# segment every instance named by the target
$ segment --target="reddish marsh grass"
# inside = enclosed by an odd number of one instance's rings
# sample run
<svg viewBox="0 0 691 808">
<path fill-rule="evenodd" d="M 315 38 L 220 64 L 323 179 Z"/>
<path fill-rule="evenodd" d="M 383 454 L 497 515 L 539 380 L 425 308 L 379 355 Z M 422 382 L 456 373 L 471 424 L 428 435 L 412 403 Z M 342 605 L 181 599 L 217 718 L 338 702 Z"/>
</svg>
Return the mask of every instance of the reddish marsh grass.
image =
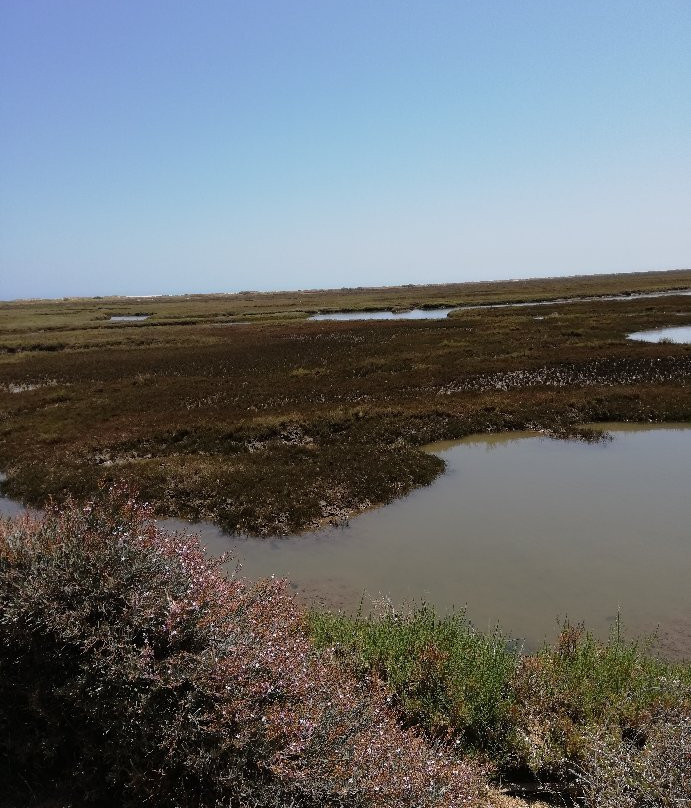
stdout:
<svg viewBox="0 0 691 808">
<path fill-rule="evenodd" d="M 124 489 L 114 489 L 87 505 L 70 504 L 39 519 L 26 517 L 0 522 L 0 762 L 7 787 L 18 805 L 46 799 L 98 804 L 177 806 L 456 806 L 485 804 L 479 769 L 455 760 L 397 724 L 382 686 L 367 678 L 357 680 L 327 654 L 317 655 L 305 633 L 303 616 L 279 580 L 265 580 L 255 584 L 222 575 L 217 562 L 209 561 L 195 538 L 162 531 Z"/>
</svg>

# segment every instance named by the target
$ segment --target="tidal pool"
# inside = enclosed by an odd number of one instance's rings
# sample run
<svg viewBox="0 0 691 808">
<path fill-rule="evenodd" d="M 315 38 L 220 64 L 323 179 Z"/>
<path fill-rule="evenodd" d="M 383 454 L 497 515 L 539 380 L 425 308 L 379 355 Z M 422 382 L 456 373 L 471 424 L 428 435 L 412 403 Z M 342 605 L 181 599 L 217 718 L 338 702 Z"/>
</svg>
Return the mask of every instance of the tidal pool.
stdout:
<svg viewBox="0 0 691 808">
<path fill-rule="evenodd" d="M 428 447 L 447 461 L 447 470 L 433 484 L 387 506 L 354 517 L 348 526 L 290 538 L 244 539 L 228 536 L 212 525 L 195 525 L 212 553 L 231 552 L 249 577 L 272 575 L 288 578 L 303 599 L 330 607 L 354 610 L 378 598 L 389 598 L 397 606 L 422 599 L 443 611 L 467 606 L 468 616 L 482 630 L 497 624 L 531 648 L 556 635 L 558 618 L 582 621 L 597 634 L 606 636 L 620 610 L 625 628 L 632 634 L 652 633 L 659 625 L 661 649 L 672 657 L 691 655 L 691 424 L 665 426 L 607 425 L 614 440 L 597 444 L 550 440 L 528 432 L 481 436 Z M 179 528 L 182 523 L 169 519 L 168 525 Z"/>
<path fill-rule="evenodd" d="M 14 517 L 26 512 L 28 509 L 26 508 L 19 502 L 3 496 L 0 493 L 0 517 Z M 6 474 L 0 471 L 0 487 L 6 479 Z"/>
<path fill-rule="evenodd" d="M 120 316 L 111 316 L 110 319 L 111 322 L 136 322 L 143 321 L 149 319 L 150 315 L 124 315 Z"/>
<path fill-rule="evenodd" d="M 665 342 L 682 343 L 691 344 L 691 326 L 684 326 L 680 327 L 671 327 L 645 331 L 635 332 L 628 334 L 628 338 L 634 340 L 654 343 Z"/>
</svg>

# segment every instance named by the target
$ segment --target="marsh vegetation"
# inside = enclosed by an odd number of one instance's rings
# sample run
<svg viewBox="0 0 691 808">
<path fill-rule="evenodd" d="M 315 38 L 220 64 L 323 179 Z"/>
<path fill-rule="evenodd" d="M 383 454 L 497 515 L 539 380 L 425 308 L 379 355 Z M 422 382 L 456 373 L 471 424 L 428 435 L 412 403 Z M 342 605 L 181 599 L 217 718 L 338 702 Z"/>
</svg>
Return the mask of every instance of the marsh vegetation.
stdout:
<svg viewBox="0 0 691 808">
<path fill-rule="evenodd" d="M 443 461 L 419 450 L 424 443 L 478 433 L 531 428 L 567 434 L 578 424 L 595 421 L 688 421 L 691 413 L 691 355 L 688 346 L 636 343 L 625 338 L 632 331 L 661 327 L 690 315 L 691 297 L 685 294 L 636 299 L 633 294 L 689 290 L 691 271 L 446 286 L 166 298 L 23 301 L 0 304 L 0 468 L 7 473 L 4 492 L 29 504 L 42 505 L 51 497 L 91 495 L 103 481 L 129 480 L 161 515 L 210 520 L 232 532 L 260 535 L 289 534 L 340 521 L 373 505 L 384 503 L 433 480 L 443 469 Z M 536 307 L 463 309 L 442 320 L 311 322 L 305 318 L 318 311 L 488 304 L 614 294 L 619 299 Z M 110 322 L 111 317 L 143 313 L 151 316 L 142 322 Z"/>
<path fill-rule="evenodd" d="M 26 805 L 115 800 L 117 804 L 285 806 L 503 806 L 509 803 L 487 780 L 583 800 L 594 808 L 675 805 L 689 799 L 688 760 L 691 706 L 689 663 L 662 660 L 650 647 L 616 632 L 606 641 L 566 622 L 556 642 L 529 651 L 499 630 L 478 633 L 464 613 L 438 613 L 427 605 L 355 615 L 303 611 L 280 582 L 228 576 L 192 539 L 155 527 L 154 514 L 209 520 L 231 532 L 260 536 L 292 534 L 343 521 L 433 481 L 444 469 L 443 459 L 422 449 L 427 443 L 481 433 L 521 430 L 591 441 L 595 434 L 581 425 L 603 421 L 691 422 L 691 348 L 684 344 L 631 342 L 626 335 L 691 319 L 691 271 L 504 283 L 172 298 L 22 301 L 0 304 L 0 463 L 3 492 L 48 512 L 0 523 L 1 757 L 8 799 Z M 441 320 L 309 321 L 316 312 L 426 309 L 459 307 Z M 151 505 L 144 507 L 123 488 L 123 480 Z"/>
</svg>

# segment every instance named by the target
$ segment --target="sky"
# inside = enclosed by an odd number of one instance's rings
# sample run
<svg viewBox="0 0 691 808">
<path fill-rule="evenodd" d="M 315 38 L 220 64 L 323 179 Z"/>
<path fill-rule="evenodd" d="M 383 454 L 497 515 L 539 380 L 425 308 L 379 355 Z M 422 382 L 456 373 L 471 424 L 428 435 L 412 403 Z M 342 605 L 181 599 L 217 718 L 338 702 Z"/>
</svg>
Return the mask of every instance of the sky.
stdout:
<svg viewBox="0 0 691 808">
<path fill-rule="evenodd" d="M 430 283 L 691 267 L 691 1 L 683 0 L 198 0 L 1 0 L 0 5 L 0 298 L 152 294 Z"/>
</svg>

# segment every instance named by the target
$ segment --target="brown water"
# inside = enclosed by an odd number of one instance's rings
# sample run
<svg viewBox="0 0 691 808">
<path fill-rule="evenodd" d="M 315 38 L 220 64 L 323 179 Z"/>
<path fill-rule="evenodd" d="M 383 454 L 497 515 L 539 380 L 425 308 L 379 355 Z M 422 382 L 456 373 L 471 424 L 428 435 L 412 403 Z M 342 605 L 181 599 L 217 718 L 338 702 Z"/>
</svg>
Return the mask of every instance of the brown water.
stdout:
<svg viewBox="0 0 691 808">
<path fill-rule="evenodd" d="M 480 629 L 497 623 L 532 647 L 555 635 L 558 617 L 580 621 L 605 636 L 620 609 L 624 624 L 633 634 L 648 633 L 660 626 L 663 649 L 672 655 L 691 655 L 691 425 L 658 426 L 612 425 L 614 441 L 596 445 L 550 440 L 526 432 L 486 436 L 430 446 L 447 461 L 447 471 L 434 484 L 390 505 L 353 518 L 348 527 L 287 539 L 241 539 L 229 537 L 213 526 L 198 526 L 209 549 L 216 553 L 233 551 L 248 576 L 275 575 L 288 578 L 306 600 L 349 610 L 355 610 L 362 599 L 388 597 L 396 604 L 423 599 L 444 611 L 467 604 L 469 616 Z"/>
<path fill-rule="evenodd" d="M 632 634 L 650 633 L 659 625 L 662 649 L 672 656 L 691 656 L 691 425 L 608 425 L 614 441 L 595 445 L 551 440 L 527 432 L 484 436 L 431 446 L 447 463 L 447 471 L 431 485 L 387 506 L 352 519 L 349 526 L 304 536 L 275 539 L 246 539 L 228 536 L 212 525 L 194 525 L 211 553 L 233 552 L 247 576 L 275 575 L 288 578 L 303 599 L 332 607 L 356 610 L 361 600 L 385 596 L 396 604 L 423 599 L 444 611 L 467 604 L 469 617 L 483 630 L 499 622 L 504 630 L 534 647 L 556 633 L 558 617 L 581 621 L 602 636 L 606 634 L 620 609 L 624 624 Z M 17 510 L 18 504 L 0 500 L 0 511 Z M 190 528 L 179 520 L 165 520 L 170 527 Z"/>
</svg>

